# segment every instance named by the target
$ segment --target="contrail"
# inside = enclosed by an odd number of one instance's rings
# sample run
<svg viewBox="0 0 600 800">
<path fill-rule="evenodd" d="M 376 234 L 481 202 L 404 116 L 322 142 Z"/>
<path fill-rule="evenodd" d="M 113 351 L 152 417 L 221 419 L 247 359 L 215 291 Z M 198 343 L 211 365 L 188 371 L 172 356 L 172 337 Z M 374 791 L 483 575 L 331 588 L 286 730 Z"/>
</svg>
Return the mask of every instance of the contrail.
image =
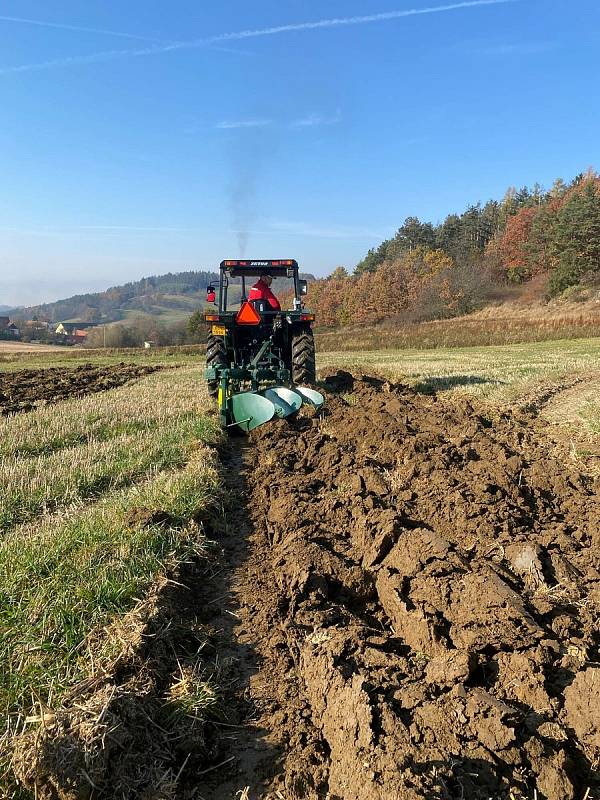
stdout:
<svg viewBox="0 0 600 800">
<path fill-rule="evenodd" d="M 7 22 L 30 25 L 40 27 L 60 29 L 78 32 L 112 36 L 151 42 L 157 42 L 162 41 L 158 39 L 135 34 L 102 29 L 92 28 L 55 22 L 10 16 L 0 16 L 0 21 Z"/>
<path fill-rule="evenodd" d="M 252 128 L 265 127 L 271 125 L 271 120 L 265 119 L 249 119 L 247 120 L 234 120 L 230 121 L 226 120 L 218 123 L 215 128 L 226 130 L 229 129 Z"/>
<path fill-rule="evenodd" d="M 466 0 L 468 1 L 436 6 L 386 12 L 368 15 L 325 19 L 309 22 L 295 23 L 260 29 L 252 29 L 215 35 L 211 37 L 172 43 L 167 43 L 135 50 L 115 50 L 99 52 L 85 56 L 68 57 L 49 61 L 0 68 L 0 75 L 103 62 L 130 57 L 140 57 L 182 50 L 206 47 L 224 42 L 277 35 L 295 32 L 367 24 L 429 14 L 448 12 L 456 10 L 518 2 L 518 0 Z"/>
</svg>

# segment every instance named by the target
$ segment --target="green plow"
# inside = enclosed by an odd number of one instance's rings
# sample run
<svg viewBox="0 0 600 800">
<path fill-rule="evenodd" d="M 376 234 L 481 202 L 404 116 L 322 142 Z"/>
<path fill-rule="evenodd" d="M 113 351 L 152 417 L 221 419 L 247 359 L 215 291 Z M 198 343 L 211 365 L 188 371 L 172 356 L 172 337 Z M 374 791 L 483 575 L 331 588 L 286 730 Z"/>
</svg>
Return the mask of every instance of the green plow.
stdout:
<svg viewBox="0 0 600 800">
<path fill-rule="evenodd" d="M 304 403 L 318 409 L 326 402 L 324 396 L 312 388 L 304 387 L 295 387 L 291 388 L 280 386 L 265 389 L 259 392 L 249 391 L 236 394 L 232 394 L 228 397 L 220 394 L 219 401 L 219 408 L 222 426 L 226 428 L 237 428 L 242 431 L 248 432 L 270 421 L 275 417 L 286 418 L 296 414 Z"/>
</svg>

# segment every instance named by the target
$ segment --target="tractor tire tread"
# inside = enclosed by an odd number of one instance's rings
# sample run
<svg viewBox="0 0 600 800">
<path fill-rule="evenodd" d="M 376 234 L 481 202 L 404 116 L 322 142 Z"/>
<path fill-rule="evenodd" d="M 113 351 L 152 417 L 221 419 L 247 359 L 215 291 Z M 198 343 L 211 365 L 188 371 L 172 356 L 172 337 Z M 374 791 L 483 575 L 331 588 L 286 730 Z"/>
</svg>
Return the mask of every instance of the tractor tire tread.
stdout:
<svg viewBox="0 0 600 800">
<path fill-rule="evenodd" d="M 314 384 L 316 381 L 316 370 L 315 347 L 312 330 L 303 330 L 295 335 L 292 340 L 292 379 L 295 384 Z"/>
<path fill-rule="evenodd" d="M 227 365 L 227 353 L 225 343 L 223 338 L 209 335 L 207 342 L 206 357 L 206 363 L 208 367 L 222 365 Z M 218 381 L 207 381 L 207 388 L 208 392 L 211 397 L 216 397 L 218 394 L 219 385 Z"/>
</svg>

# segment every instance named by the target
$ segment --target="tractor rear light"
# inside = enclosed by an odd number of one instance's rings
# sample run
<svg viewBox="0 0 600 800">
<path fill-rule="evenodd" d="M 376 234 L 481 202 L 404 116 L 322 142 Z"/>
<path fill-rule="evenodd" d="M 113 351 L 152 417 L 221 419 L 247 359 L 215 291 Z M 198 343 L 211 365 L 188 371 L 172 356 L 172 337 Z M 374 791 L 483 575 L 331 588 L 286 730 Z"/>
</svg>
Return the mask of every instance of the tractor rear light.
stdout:
<svg viewBox="0 0 600 800">
<path fill-rule="evenodd" d="M 315 321 L 315 315 L 313 314 L 304 314 L 304 312 L 301 316 L 301 321 Z"/>
<path fill-rule="evenodd" d="M 219 315 L 217 314 L 205 314 L 205 320 L 209 322 L 218 322 L 219 320 Z"/>
<path fill-rule="evenodd" d="M 257 325 L 261 323 L 262 319 L 260 315 L 250 302 L 246 301 L 241 307 L 236 317 L 236 323 L 246 325 Z"/>
</svg>

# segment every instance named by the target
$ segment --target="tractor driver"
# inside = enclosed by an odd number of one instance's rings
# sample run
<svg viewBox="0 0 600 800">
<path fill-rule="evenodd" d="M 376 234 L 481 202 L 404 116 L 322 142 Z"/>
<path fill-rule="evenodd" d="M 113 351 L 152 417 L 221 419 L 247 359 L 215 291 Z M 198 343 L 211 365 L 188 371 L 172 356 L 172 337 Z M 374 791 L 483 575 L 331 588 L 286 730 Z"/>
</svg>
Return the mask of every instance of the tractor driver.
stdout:
<svg viewBox="0 0 600 800">
<path fill-rule="evenodd" d="M 271 275 L 266 274 L 262 274 L 257 282 L 251 287 L 248 298 L 249 302 L 263 300 L 268 304 L 269 310 L 274 311 L 281 311 L 281 307 L 279 302 L 273 293 L 270 288 L 273 279 Z"/>
</svg>

